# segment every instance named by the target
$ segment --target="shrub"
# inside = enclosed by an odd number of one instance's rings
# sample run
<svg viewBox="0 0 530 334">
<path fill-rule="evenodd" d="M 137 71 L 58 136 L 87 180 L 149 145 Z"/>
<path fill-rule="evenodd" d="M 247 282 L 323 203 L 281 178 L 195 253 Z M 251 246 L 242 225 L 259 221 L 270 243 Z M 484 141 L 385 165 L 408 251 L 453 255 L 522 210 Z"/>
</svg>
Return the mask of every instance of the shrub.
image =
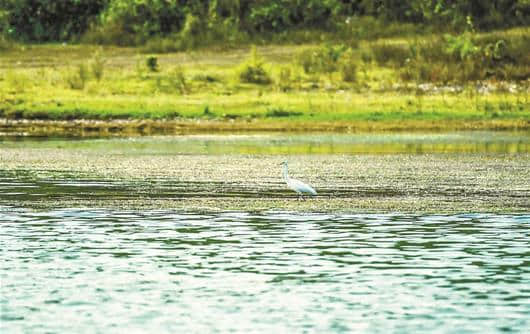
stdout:
<svg viewBox="0 0 530 334">
<path fill-rule="evenodd" d="M 264 67 L 264 62 L 262 58 L 258 56 L 256 48 L 252 46 L 249 59 L 239 66 L 238 73 L 240 82 L 247 83 L 263 84 L 263 85 L 271 83 L 271 79 Z"/>
<path fill-rule="evenodd" d="M 243 16 L 243 27 L 251 31 L 265 32 L 270 31 L 276 32 L 285 30 L 296 26 L 301 27 L 325 27 L 331 23 L 330 19 L 339 13 L 342 6 L 339 0 L 308 0 L 302 1 L 280 0 L 274 1 L 257 1 L 253 4 L 249 6 L 250 10 L 248 16 Z"/>
<path fill-rule="evenodd" d="M 469 31 L 456 36 L 446 35 L 442 38 L 433 38 L 421 41 L 415 41 L 410 46 L 410 57 L 400 71 L 401 78 L 406 81 L 414 80 L 419 81 L 446 82 L 455 82 L 464 83 L 469 81 L 482 80 L 493 78 L 500 80 L 510 79 L 515 80 L 527 80 L 530 76 L 530 37 L 523 33 L 494 33 L 481 36 Z"/>
<path fill-rule="evenodd" d="M 90 23 L 94 21 L 107 4 L 108 0 L 63 0 L 59 1 L 29 0 L 4 0 L 0 2 L 0 11 L 4 10 L 6 14 L 4 19 L 7 21 L 11 35 L 19 39 L 33 41 L 43 41 L 66 40 L 78 37 L 87 29 Z"/>
<path fill-rule="evenodd" d="M 265 115 L 267 117 L 283 117 L 300 116 L 303 114 L 302 112 L 292 111 L 284 109 L 280 107 L 275 107 L 268 110 Z"/>
<path fill-rule="evenodd" d="M 172 88 L 177 90 L 180 94 L 185 94 L 189 91 L 189 87 L 188 83 L 186 79 L 185 73 L 182 67 L 178 66 L 176 66 L 170 71 L 168 75 L 168 79 L 169 83 Z"/>
<path fill-rule="evenodd" d="M 181 5 L 179 1 L 155 0 L 112 0 L 109 4 L 102 16 L 102 25 L 111 27 L 115 30 L 122 32 L 122 37 L 132 34 L 135 44 L 143 44 L 151 37 L 157 35 L 163 35 L 180 31 L 184 22 L 186 7 Z"/>
<path fill-rule="evenodd" d="M 338 70 L 339 65 L 339 61 L 343 53 L 348 50 L 346 46 L 342 44 L 338 45 L 328 45 L 330 44 L 314 49 L 307 49 L 298 54 L 297 61 L 302 67 L 307 74 L 320 73 L 332 73 Z"/>
<path fill-rule="evenodd" d="M 148 69 L 152 72 L 156 72 L 159 70 L 158 63 L 158 58 L 155 56 L 148 56 L 146 59 L 146 65 Z"/>
<path fill-rule="evenodd" d="M 444 36 L 446 43 L 446 47 L 445 52 L 455 59 L 462 60 L 460 61 L 471 59 L 480 52 L 480 48 L 474 43 L 471 37 L 471 33 L 467 32 L 466 33 L 454 36 L 447 34 Z"/>
<path fill-rule="evenodd" d="M 176 93 L 183 94 L 187 94 L 190 90 L 190 86 L 187 81 L 185 73 L 182 67 L 178 66 L 174 66 L 166 75 L 159 73 L 150 77 L 154 78 L 155 88 L 157 91 L 166 93 L 171 94 Z"/>
</svg>

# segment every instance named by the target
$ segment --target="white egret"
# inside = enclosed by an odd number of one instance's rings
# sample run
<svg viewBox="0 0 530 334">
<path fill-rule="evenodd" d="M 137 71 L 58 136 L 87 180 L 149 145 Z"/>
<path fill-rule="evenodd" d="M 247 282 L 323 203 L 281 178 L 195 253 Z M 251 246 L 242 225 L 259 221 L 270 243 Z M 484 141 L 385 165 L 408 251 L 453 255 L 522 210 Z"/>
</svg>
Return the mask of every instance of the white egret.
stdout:
<svg viewBox="0 0 530 334">
<path fill-rule="evenodd" d="M 288 187 L 297 193 L 300 197 L 301 198 L 303 198 L 303 194 L 317 195 L 317 193 L 312 187 L 305 183 L 299 180 L 290 178 L 288 172 L 288 166 L 287 161 L 285 161 L 281 164 L 283 167 L 283 177 Z"/>
</svg>

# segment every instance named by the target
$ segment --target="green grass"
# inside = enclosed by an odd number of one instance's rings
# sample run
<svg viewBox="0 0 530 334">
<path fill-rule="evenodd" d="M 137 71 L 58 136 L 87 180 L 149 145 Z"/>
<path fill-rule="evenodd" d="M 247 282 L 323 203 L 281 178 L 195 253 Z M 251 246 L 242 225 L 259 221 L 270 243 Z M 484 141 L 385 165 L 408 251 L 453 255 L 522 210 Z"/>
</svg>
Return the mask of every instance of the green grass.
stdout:
<svg viewBox="0 0 530 334">
<path fill-rule="evenodd" d="M 476 60 L 458 63 L 451 54 L 428 53 L 430 47 L 441 51 L 443 39 L 433 35 L 386 39 L 362 42 L 355 45 L 342 44 L 330 45 L 308 44 L 258 47 L 257 53 L 250 55 L 248 49 L 237 49 L 221 52 L 211 50 L 166 54 L 142 54 L 139 49 L 80 45 L 67 46 L 57 45 L 20 46 L 17 50 L 3 52 L 0 56 L 0 118 L 57 120 L 88 119 L 108 120 L 123 119 L 182 120 L 191 124 L 196 120 L 212 121 L 214 127 L 220 122 L 236 122 L 241 128 L 254 127 L 259 123 L 278 128 L 287 124 L 307 124 L 318 128 L 318 124 L 341 123 L 346 127 L 364 124 L 392 123 L 402 128 L 413 127 L 453 127 L 460 123 L 466 128 L 471 122 L 482 128 L 495 127 L 501 120 L 506 127 L 530 127 L 530 117 L 528 92 L 529 80 L 520 77 L 528 70 L 528 54 L 520 52 L 529 47 L 523 42 L 525 29 L 512 30 L 474 36 L 488 42 L 501 39 L 511 41 L 509 55 L 516 57 L 515 62 L 497 65 L 505 77 L 509 71 L 519 74 L 502 78 L 490 77 L 478 82 L 459 74 L 469 66 L 478 67 Z M 497 88 L 492 92 L 484 94 L 476 89 L 482 84 Z M 423 46 L 417 57 L 411 60 L 409 52 L 418 46 Z M 156 59 L 157 69 L 149 68 L 146 59 Z M 425 83 L 432 84 L 432 89 L 423 89 Z"/>
</svg>

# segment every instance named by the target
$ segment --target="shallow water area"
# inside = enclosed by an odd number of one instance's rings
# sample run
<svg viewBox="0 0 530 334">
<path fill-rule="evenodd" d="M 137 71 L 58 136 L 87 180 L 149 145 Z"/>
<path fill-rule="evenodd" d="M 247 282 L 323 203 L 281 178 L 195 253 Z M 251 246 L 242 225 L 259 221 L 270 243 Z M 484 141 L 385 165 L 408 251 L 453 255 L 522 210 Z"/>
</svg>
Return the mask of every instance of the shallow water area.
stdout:
<svg viewBox="0 0 530 334">
<path fill-rule="evenodd" d="M 525 332 L 530 326 L 530 249 L 528 245 L 530 216 L 481 214 L 441 215 L 360 214 L 354 215 L 308 214 L 273 212 L 254 214 L 239 212 L 184 214 L 164 210 L 142 211 L 95 209 L 62 209 L 38 212 L 3 207 L 0 212 L 2 265 L 2 332 L 121 332 L 125 328 L 134 332 L 225 332 L 229 331 L 248 332 L 380 332 L 457 331 L 461 332 L 504 331 Z"/>
<path fill-rule="evenodd" d="M 280 210 L 304 212 L 425 212 L 442 213 L 477 212 L 525 212 L 529 210 L 530 180 L 530 134 L 523 132 L 457 132 L 451 133 L 302 134 L 277 134 L 189 135 L 170 137 L 155 137 L 73 140 L 69 139 L 5 138 L 0 143 L 0 204 L 32 208 L 94 207 L 140 209 L 174 209 L 182 211 L 247 211 Z M 289 161 L 290 175 L 312 185 L 319 195 L 303 202 L 284 185 L 279 164 L 285 160 Z"/>
<path fill-rule="evenodd" d="M 0 142 L 0 332 L 136 333 L 213 332 L 403 333 L 424 332 L 527 332 L 530 327 L 530 183 L 530 135 L 526 133 L 483 133 L 321 134 L 254 134 L 71 140 L 67 139 L 3 138 Z M 310 183 L 319 195 L 302 201 L 284 185 L 279 164 L 288 159 L 292 176 Z"/>
</svg>

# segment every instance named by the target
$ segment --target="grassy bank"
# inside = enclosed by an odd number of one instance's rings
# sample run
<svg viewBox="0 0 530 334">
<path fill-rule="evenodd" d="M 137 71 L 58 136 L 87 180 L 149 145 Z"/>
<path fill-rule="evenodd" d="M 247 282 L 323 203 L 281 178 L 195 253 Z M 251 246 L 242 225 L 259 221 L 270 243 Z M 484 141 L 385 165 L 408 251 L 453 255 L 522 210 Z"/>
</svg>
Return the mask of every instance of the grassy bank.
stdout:
<svg viewBox="0 0 530 334">
<path fill-rule="evenodd" d="M 227 51 L 205 50 L 185 53 L 143 54 L 140 49 L 78 45 L 36 45 L 20 46 L 0 54 L 0 118 L 4 118 L 4 130 L 11 126 L 25 127 L 21 120 L 39 120 L 26 128 L 39 128 L 39 124 L 46 124 L 50 128 L 63 126 L 53 121 L 88 120 L 128 120 L 126 128 L 135 128 L 140 120 L 148 120 L 152 127 L 171 132 L 171 128 L 248 130 L 289 129 L 337 130 L 446 129 L 469 129 L 530 128 L 528 55 L 521 55 L 514 64 L 503 63 L 477 66 L 476 59 L 467 61 L 449 53 L 428 59 L 426 50 L 433 48 L 445 53 L 442 43 L 449 43 L 431 35 L 418 39 L 383 39 L 361 42 L 357 45 L 319 44 L 268 46 L 255 49 L 235 49 Z M 514 56 L 525 47 L 517 44 L 525 41 L 527 29 L 513 29 L 481 36 L 483 40 L 503 38 L 510 42 Z M 84 122 L 89 127 L 103 128 L 114 127 L 101 122 Z M 411 53 L 419 44 L 424 46 L 414 59 Z"/>
</svg>

